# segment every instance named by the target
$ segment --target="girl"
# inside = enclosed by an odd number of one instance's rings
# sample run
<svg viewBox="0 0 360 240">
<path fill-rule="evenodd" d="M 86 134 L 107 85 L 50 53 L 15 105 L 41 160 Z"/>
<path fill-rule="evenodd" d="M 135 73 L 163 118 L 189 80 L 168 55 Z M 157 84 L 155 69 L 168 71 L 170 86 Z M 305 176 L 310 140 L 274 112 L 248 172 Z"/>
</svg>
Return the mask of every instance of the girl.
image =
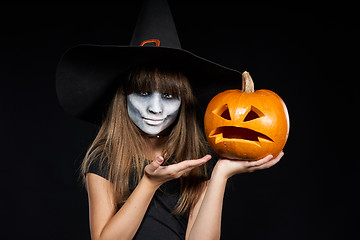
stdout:
<svg viewBox="0 0 360 240">
<path fill-rule="evenodd" d="M 220 239 L 222 205 L 226 181 L 233 175 L 271 167 L 279 161 L 283 153 L 275 158 L 271 155 L 256 161 L 248 161 L 221 159 L 215 160 L 211 154 L 202 132 L 197 114 L 197 102 L 193 94 L 187 77 L 180 72 L 158 67 L 139 67 L 130 72 L 127 79 L 118 88 L 109 106 L 107 114 L 96 137 L 85 156 L 82 167 L 82 174 L 88 190 L 91 239 Z M 214 167 L 209 164 L 211 157 L 213 163 L 217 162 Z"/>
</svg>

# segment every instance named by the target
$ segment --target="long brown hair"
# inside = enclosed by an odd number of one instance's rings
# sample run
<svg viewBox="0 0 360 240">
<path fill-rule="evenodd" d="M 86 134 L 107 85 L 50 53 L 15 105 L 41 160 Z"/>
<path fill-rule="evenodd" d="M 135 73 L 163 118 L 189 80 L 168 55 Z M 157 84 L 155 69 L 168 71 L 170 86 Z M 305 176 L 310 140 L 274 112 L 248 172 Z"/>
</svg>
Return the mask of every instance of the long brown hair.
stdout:
<svg viewBox="0 0 360 240">
<path fill-rule="evenodd" d="M 127 79 L 118 89 L 111 103 L 107 114 L 102 124 L 96 137 L 86 153 L 81 169 L 83 178 L 85 181 L 87 171 L 94 160 L 100 160 L 100 167 L 106 170 L 108 180 L 113 183 L 114 201 L 118 209 L 124 204 L 130 194 L 130 187 L 129 183 L 133 183 L 137 184 L 143 175 L 144 167 L 150 163 L 146 140 L 140 129 L 138 129 L 128 116 L 126 99 L 128 94 L 135 92 L 151 92 L 156 91 L 171 94 L 175 97 L 180 97 L 181 101 L 180 110 L 177 119 L 173 125 L 170 134 L 163 150 L 163 154 L 165 161 L 163 165 L 173 164 L 184 160 L 200 158 L 206 154 L 208 146 L 198 122 L 199 123 L 196 99 L 193 94 L 188 80 L 182 73 L 165 69 L 150 67 L 141 67 L 131 71 Z M 207 177 L 207 173 L 206 164 L 193 170 L 186 175 L 180 178 L 181 188 L 180 198 L 174 211 L 175 214 L 180 214 L 188 213 L 197 201 L 203 186 L 204 181 Z"/>
</svg>

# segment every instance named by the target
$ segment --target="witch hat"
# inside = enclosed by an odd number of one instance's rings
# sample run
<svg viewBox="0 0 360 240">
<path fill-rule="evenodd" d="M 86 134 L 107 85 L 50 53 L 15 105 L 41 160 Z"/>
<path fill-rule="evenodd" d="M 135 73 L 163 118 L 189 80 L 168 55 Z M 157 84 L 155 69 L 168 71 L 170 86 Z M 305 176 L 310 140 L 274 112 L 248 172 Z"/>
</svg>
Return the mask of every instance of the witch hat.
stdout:
<svg viewBox="0 0 360 240">
<path fill-rule="evenodd" d="M 177 69 L 188 77 L 194 93 L 204 110 L 213 96 L 222 91 L 233 88 L 238 88 L 241 83 L 241 73 L 235 70 L 230 69 L 195 55 L 188 51 L 182 49 L 171 12 L 166 0 L 146 0 L 139 17 L 129 46 L 81 44 L 69 49 L 63 56 L 58 65 L 56 73 L 56 90 L 59 102 L 63 109 L 71 115 L 83 120 L 97 124 L 100 124 L 119 83 L 125 79 L 125 75 L 131 67 L 151 64 L 164 66 Z"/>
</svg>

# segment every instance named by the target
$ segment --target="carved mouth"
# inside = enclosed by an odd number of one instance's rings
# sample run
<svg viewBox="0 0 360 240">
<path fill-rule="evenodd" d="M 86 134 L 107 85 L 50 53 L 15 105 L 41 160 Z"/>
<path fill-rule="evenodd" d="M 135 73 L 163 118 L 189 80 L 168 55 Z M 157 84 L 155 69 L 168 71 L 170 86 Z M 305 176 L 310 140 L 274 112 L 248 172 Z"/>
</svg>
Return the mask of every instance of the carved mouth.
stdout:
<svg viewBox="0 0 360 240">
<path fill-rule="evenodd" d="M 245 140 L 255 142 L 259 144 L 260 144 L 259 138 L 269 141 L 274 142 L 271 138 L 263 134 L 253 130 L 246 128 L 230 126 L 225 126 L 223 127 L 219 127 L 212 131 L 209 136 L 211 137 L 215 137 L 215 143 L 221 142 L 227 140 Z"/>
</svg>

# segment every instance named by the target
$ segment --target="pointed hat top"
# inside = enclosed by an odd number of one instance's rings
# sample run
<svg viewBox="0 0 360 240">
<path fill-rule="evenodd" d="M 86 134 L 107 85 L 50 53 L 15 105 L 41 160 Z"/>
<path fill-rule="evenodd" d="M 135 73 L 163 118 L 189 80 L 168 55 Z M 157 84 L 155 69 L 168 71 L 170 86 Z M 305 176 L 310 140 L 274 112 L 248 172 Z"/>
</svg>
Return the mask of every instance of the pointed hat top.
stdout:
<svg viewBox="0 0 360 240">
<path fill-rule="evenodd" d="M 151 45 L 181 49 L 181 45 L 178 36 L 172 14 L 168 4 L 166 0 L 147 0 L 143 2 L 143 7 L 139 15 L 133 34 L 130 45 L 135 46 L 144 46 Z"/>
<path fill-rule="evenodd" d="M 80 119 L 98 124 L 102 122 L 112 98 L 120 84 L 124 83 L 130 70 L 135 66 L 152 65 L 157 65 L 178 70 L 188 77 L 194 93 L 200 104 L 204 109 L 213 96 L 228 89 L 236 89 L 241 82 L 242 76 L 240 72 L 225 67 L 198 56 L 181 48 L 180 42 L 169 6 L 166 0 L 144 0 L 143 5 L 129 46 L 107 45 L 81 44 L 71 48 L 63 55 L 57 67 L 56 76 L 56 89 L 59 102 L 66 112 Z"/>
</svg>

